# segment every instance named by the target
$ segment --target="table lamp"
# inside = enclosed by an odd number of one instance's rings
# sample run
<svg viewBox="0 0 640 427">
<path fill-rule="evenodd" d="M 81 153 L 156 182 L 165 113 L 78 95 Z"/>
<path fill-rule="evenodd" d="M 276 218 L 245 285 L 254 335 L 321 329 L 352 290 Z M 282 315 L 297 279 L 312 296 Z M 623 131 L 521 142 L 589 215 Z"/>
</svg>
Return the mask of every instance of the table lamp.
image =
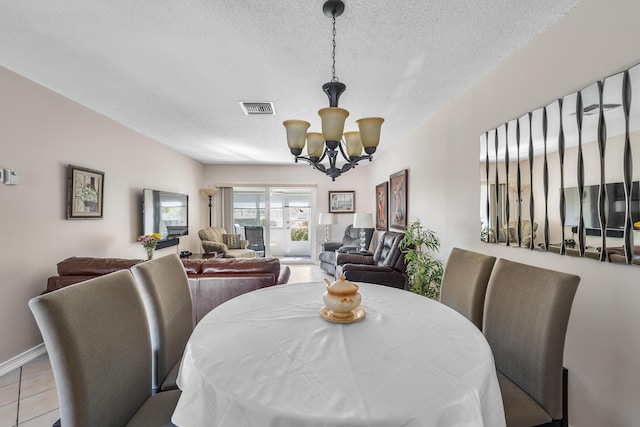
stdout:
<svg viewBox="0 0 640 427">
<path fill-rule="evenodd" d="M 335 219 L 336 219 L 334 214 L 328 213 L 320 213 L 319 216 L 319 224 L 324 225 L 325 225 L 325 242 L 329 241 L 329 228 L 331 224 L 335 224 L 336 223 Z"/>
<path fill-rule="evenodd" d="M 365 228 L 373 228 L 373 217 L 371 213 L 355 213 L 354 216 L 353 228 L 359 228 L 360 230 L 359 234 L 360 238 L 360 252 L 366 252 L 369 250 L 366 246 L 366 235 Z"/>
</svg>

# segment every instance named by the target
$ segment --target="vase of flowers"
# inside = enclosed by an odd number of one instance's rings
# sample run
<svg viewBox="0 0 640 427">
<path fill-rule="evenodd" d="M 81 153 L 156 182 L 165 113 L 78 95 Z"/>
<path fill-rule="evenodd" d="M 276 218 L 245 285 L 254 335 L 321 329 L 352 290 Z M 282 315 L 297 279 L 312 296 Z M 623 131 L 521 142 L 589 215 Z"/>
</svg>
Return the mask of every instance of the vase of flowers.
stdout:
<svg viewBox="0 0 640 427">
<path fill-rule="evenodd" d="M 137 238 L 137 242 L 141 243 L 144 248 L 145 248 L 147 256 L 147 260 L 153 259 L 154 252 L 156 248 L 158 242 L 161 238 L 161 235 L 157 233 L 142 235 Z"/>
</svg>

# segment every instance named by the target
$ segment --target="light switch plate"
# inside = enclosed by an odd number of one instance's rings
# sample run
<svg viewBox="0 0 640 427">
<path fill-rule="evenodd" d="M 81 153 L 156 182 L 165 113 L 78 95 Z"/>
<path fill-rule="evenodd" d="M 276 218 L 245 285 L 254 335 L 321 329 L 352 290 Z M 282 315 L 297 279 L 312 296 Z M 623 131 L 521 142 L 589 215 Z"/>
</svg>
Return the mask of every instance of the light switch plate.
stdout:
<svg viewBox="0 0 640 427">
<path fill-rule="evenodd" d="M 19 173 L 13 170 L 7 169 L 5 169 L 5 183 L 9 185 L 15 185 L 19 184 L 19 177 L 20 177 Z"/>
<path fill-rule="evenodd" d="M 4 184 L 4 169 L 2 168 L 0 168 L 0 183 Z"/>
</svg>

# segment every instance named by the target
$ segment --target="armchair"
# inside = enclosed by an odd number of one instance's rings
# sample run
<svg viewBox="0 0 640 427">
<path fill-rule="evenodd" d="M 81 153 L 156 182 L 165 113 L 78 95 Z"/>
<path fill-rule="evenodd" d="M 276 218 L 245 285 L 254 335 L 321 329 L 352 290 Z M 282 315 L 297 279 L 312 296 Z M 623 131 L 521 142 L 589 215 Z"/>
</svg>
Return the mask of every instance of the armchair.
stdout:
<svg viewBox="0 0 640 427">
<path fill-rule="evenodd" d="M 350 281 L 373 283 L 402 289 L 406 289 L 407 285 L 406 267 L 403 254 L 399 247 L 400 243 L 404 237 L 404 233 L 390 232 L 386 232 L 382 236 L 373 255 L 366 255 L 346 253 L 338 253 L 336 260 L 336 268 L 335 277 L 343 275 Z"/>
<path fill-rule="evenodd" d="M 224 228 L 220 227 L 209 227 L 199 231 L 198 235 L 202 242 L 202 246 L 205 253 L 214 253 L 212 252 L 222 253 L 224 257 L 231 258 L 256 258 L 256 252 L 248 248 L 249 241 L 245 240 L 228 238 L 226 244 L 224 235 L 229 236 Z M 234 239 L 236 244 L 229 245 Z M 230 235 L 234 237 L 239 235 Z"/>
<path fill-rule="evenodd" d="M 521 243 L 523 247 L 528 247 L 532 239 L 535 239 L 538 226 L 537 222 L 533 222 L 533 226 L 530 220 L 522 220 L 521 225 L 521 233 L 522 243 Z M 501 242 L 505 242 L 508 237 L 510 243 L 517 243 L 517 221 L 512 221 L 507 225 L 505 224 L 502 229 L 501 236 Z"/>
<path fill-rule="evenodd" d="M 319 255 L 320 265 L 321 269 L 325 270 L 329 275 L 334 275 L 336 270 L 336 251 L 340 251 L 359 250 L 360 246 L 360 238 L 359 233 L 360 229 L 354 228 L 352 224 L 349 224 L 346 228 L 341 242 L 334 242 L 330 241 L 321 243 L 321 251 Z M 367 228 L 365 231 L 365 235 L 366 247 L 369 247 L 373 234 L 374 228 Z"/>
</svg>

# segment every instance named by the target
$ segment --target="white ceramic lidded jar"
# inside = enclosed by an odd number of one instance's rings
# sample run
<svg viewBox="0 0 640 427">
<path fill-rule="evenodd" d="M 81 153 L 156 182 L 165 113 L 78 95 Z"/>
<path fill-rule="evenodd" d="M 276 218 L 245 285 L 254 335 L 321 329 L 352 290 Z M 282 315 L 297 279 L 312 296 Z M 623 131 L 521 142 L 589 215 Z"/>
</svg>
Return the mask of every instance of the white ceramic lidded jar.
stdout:
<svg viewBox="0 0 640 427">
<path fill-rule="evenodd" d="M 337 319 L 347 319 L 354 316 L 353 310 L 359 307 L 361 300 L 361 296 L 358 292 L 359 287 L 351 282 L 347 281 L 343 275 L 339 280 L 332 283 L 325 279 L 327 286 L 326 291 L 323 296 L 324 303 L 330 311 L 331 316 Z"/>
</svg>

